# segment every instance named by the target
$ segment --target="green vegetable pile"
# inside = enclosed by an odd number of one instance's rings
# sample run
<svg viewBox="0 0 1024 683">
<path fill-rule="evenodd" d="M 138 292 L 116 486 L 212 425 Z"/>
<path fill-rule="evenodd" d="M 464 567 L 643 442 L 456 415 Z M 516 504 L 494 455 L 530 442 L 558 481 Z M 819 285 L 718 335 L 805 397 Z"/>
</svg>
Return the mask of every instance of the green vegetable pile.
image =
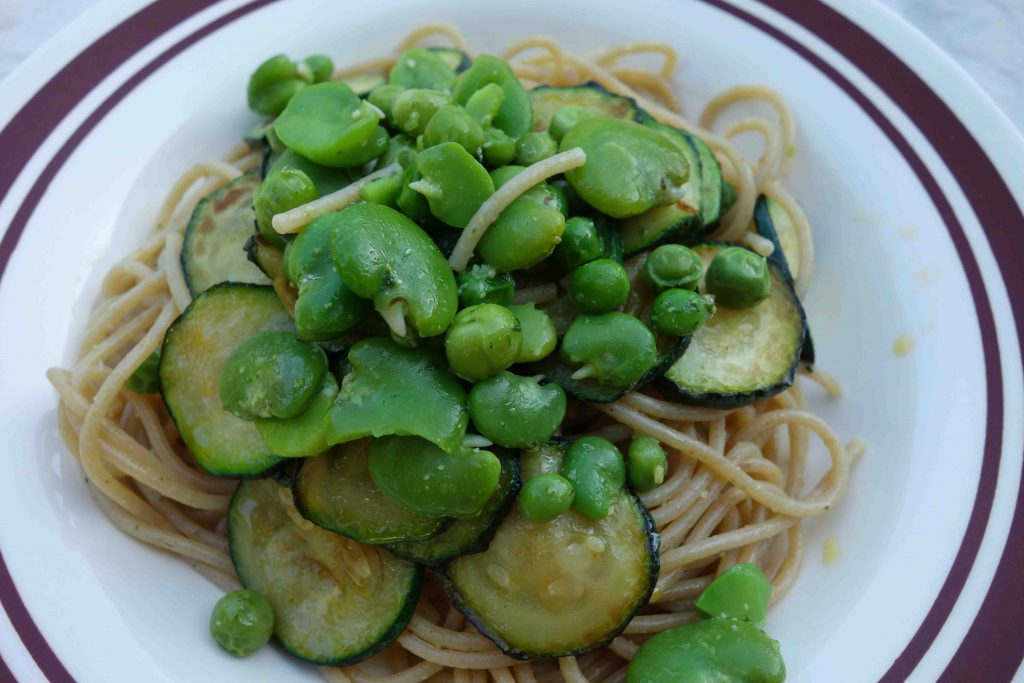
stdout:
<svg viewBox="0 0 1024 683">
<path fill-rule="evenodd" d="M 169 332 L 162 351 L 141 366 L 127 386 L 137 392 L 161 391 L 184 439 L 203 466 L 219 475 L 253 477 L 271 473 L 295 495 L 275 520 L 296 513 L 328 531 L 434 569 L 484 550 L 494 535 L 555 532 L 559 524 L 593 530 L 592 540 L 637 544 L 630 558 L 609 555 L 622 572 L 640 572 L 635 588 L 592 634 L 543 653 L 554 656 L 588 650 L 610 640 L 646 601 L 657 575 L 657 537 L 636 494 L 653 490 L 669 475 L 669 459 L 657 439 L 639 434 L 626 444 L 587 434 L 587 402 L 607 402 L 653 382 L 664 396 L 703 406 L 744 405 L 788 387 L 806 329 L 785 268 L 741 246 L 705 241 L 736 195 L 700 139 L 655 122 L 632 101 L 593 85 L 526 90 L 507 63 L 490 56 L 416 47 L 402 53 L 386 76 L 332 81 L 332 60 L 319 54 L 297 62 L 279 54 L 258 66 L 248 85 L 248 107 L 268 118 L 247 138 L 264 155 L 250 213 L 217 214 L 217 204 L 201 205 L 205 227 L 189 248 L 210 252 L 203 241 L 238 233 L 221 224 L 245 214 L 252 223 L 246 251 L 274 287 L 226 282 L 240 266 L 182 258 L 190 282 L 211 282 Z M 781 671 L 778 650 L 754 626 L 764 619 L 764 586 L 735 569 L 714 581 L 697 605 L 713 619 L 656 637 L 639 650 L 629 681 L 692 680 L 713 665 L 705 643 L 749 639 L 749 666 Z M 288 640 L 299 616 L 280 612 L 274 576 L 260 576 L 271 603 L 247 590 L 218 602 L 210 630 L 229 653 L 246 656 L 274 633 L 289 650 L 321 663 L 358 661 L 396 636 L 409 613 L 396 611 L 365 650 L 312 653 Z M 685 363 L 726 347 L 716 323 L 794 337 L 772 371 L 707 377 Z M 467 225 L 496 192 L 535 163 L 576 148 L 586 154 L 585 164 L 527 188 L 488 224 L 467 267 L 454 269 L 447 260 Z M 260 549 L 258 520 L 241 499 L 278 500 L 254 482 L 233 504 L 232 551 L 240 568 Z M 356 201 L 316 216 L 291 235 L 275 230 L 275 217 L 325 197 L 381 169 L 392 169 L 360 187 Z M 469 616 L 488 612 L 471 604 L 475 583 L 468 569 L 448 585 Z M 558 443 L 558 456 L 533 473 L 522 460 Z M 683 663 L 663 663 L 680 639 L 693 643 Z M 516 657 L 526 650 L 503 635 L 494 641 Z M 419 580 L 402 573 L 401 590 L 418 591 Z M 724 583 L 756 595 L 741 600 Z M 489 636 L 487 616 L 477 626 Z"/>
</svg>

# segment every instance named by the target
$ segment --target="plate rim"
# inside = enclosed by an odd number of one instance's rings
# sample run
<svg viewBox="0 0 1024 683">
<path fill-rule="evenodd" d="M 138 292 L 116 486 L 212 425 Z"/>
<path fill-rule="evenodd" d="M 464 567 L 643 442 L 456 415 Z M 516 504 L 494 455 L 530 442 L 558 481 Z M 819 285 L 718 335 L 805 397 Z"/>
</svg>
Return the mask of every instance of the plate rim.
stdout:
<svg viewBox="0 0 1024 683">
<path fill-rule="evenodd" d="M 972 204 L 983 230 L 986 242 L 994 252 L 999 274 L 1009 296 L 1009 300 L 1018 332 L 1018 347 L 1024 316 L 1024 277 L 1010 277 L 1014 275 L 1024 276 L 1024 265 L 1018 266 L 999 258 L 996 243 L 1017 247 L 1016 251 L 1003 249 L 1003 254 L 1024 253 L 1024 236 L 1007 231 L 1005 235 L 994 234 L 986 225 L 1024 225 L 1017 196 L 1024 196 L 1018 186 L 1016 195 L 1007 183 L 1011 175 L 996 167 L 991 150 L 992 142 L 983 143 L 974 130 L 977 123 L 969 116 L 966 123 L 955 114 L 950 106 L 953 99 L 942 95 L 927 77 L 917 72 L 909 63 L 927 58 L 940 59 L 951 72 L 952 80 L 968 91 L 965 100 L 977 102 L 978 117 L 994 117 L 1003 130 L 985 136 L 988 140 L 999 139 L 1009 148 L 1014 148 L 1019 159 L 1024 151 L 1024 138 L 1002 111 L 959 64 L 903 19 L 874 0 L 861 4 L 845 1 L 828 4 L 818 1 L 801 5 L 798 14 L 793 5 L 782 0 L 756 0 L 757 4 L 770 9 L 812 33 L 862 69 L 874 85 L 878 86 L 921 129 L 921 121 L 900 104 L 908 96 L 897 97 L 871 75 L 873 70 L 866 70 L 847 52 L 824 36 L 846 32 L 857 36 L 861 47 L 871 48 L 873 57 L 898 68 L 913 86 L 918 96 L 924 96 L 932 106 L 939 105 L 950 129 L 963 133 L 966 146 L 974 148 L 956 152 L 970 155 L 973 162 L 981 161 L 991 167 L 985 171 L 988 177 L 993 177 L 999 194 L 1005 196 L 1002 206 L 1006 212 L 998 223 L 985 219 L 979 209 Z M 173 22 L 163 24 L 163 28 L 148 40 L 143 36 L 132 36 L 139 44 L 127 58 L 182 21 L 219 4 L 216 0 L 158 0 L 152 3 L 109 0 L 89 11 L 43 45 L 35 54 L 46 53 L 50 58 L 28 59 L 0 84 L 0 100 L 26 93 L 20 86 L 33 71 L 63 64 L 52 77 L 35 91 L 24 96 L 22 104 L 0 130 L 0 143 L 18 127 L 20 115 L 57 80 L 64 74 L 67 67 L 81 58 L 116 31 L 140 21 Z M 979 638 L 992 639 L 992 624 L 1024 623 L 1024 605 L 1015 605 L 1004 597 L 1019 591 L 1024 579 L 1013 576 L 1013 570 L 1024 557 L 1024 495 L 1018 495 L 1009 536 L 1002 550 L 1002 556 L 983 603 L 975 616 L 974 622 L 947 666 L 944 678 L 954 676 L 948 680 L 965 680 L 955 677 L 958 672 L 963 673 L 967 655 L 963 653 L 968 642 L 976 643 Z M 1002 367 L 999 357 L 999 337 L 993 319 L 982 320 L 986 313 L 992 318 L 987 288 L 981 280 L 980 267 L 974 262 L 974 281 L 968 276 L 985 343 L 986 389 L 993 398 L 993 387 L 1000 389 L 990 405 L 985 451 L 979 490 L 986 486 L 991 488 L 990 496 L 994 496 L 995 479 L 1001 454 L 1003 419 Z M 234 19 L 278 0 L 256 0 L 231 9 L 180 41 L 133 75 L 89 117 L 50 162 L 40 179 L 50 171 L 55 162 L 54 175 L 77 143 L 61 159 L 61 154 L 77 137 L 79 141 L 87 135 L 90 122 L 94 125 L 116 104 L 118 94 L 122 97 L 161 65 L 192 44 Z M 56 654 L 52 652 L 20 600 L 17 590 L 4 563 L 0 548 L 0 600 L 23 642 L 44 673 L 52 680 L 73 680 Z M 795 50 L 820 71 L 823 67 L 835 71 L 827 61 L 779 28 L 742 9 L 742 2 L 735 3 L 724 0 L 701 0 L 753 25 L 790 49 Z M 1024 650 L 1024 629 L 1015 629 L 1019 635 L 1012 642 L 1006 632 L 1015 630 L 1009 627 L 1004 633 L 1004 646 L 995 654 L 990 648 L 986 660 L 969 660 L 972 675 L 978 675 L 978 661 L 986 662 L 995 678 L 990 677 L 985 680 L 1010 680 L 1019 666 Z M 1 226 L 3 234 L 0 244 L 0 279 L 17 244 L 18 238 L 30 215 L 33 196 L 37 203 L 45 191 L 45 183 L 37 194 L 38 182 L 25 198 L 10 224 Z M 903 680 L 914 668 L 927 651 L 945 620 L 944 616 L 928 641 L 922 645 L 915 637 L 882 680 L 887 681 Z M 100 22 L 89 30 L 97 32 L 109 28 L 102 34 L 95 33 L 85 41 L 88 47 L 73 55 L 59 42 L 64 36 L 82 32 L 84 27 L 92 24 L 108 10 L 110 15 L 129 7 L 141 8 L 112 27 Z M 988 522 L 986 510 L 979 528 L 974 528 L 977 498 L 974 511 L 950 574 L 956 572 L 965 543 L 975 544 L 974 553 L 962 574 L 961 590 L 971 569 Z M 0 201 L 4 200 L 20 174 L 21 164 L 9 164 L 6 172 L 0 167 Z M 889 48 L 882 39 L 873 34 L 881 26 L 910 40 L 898 48 Z M 967 260 L 974 261 L 975 256 L 960 227 L 962 245 L 957 246 L 961 262 L 967 269 Z M 827 76 L 856 99 L 859 92 L 840 72 Z M 942 211 L 941 203 L 929 189 L 928 193 L 942 214 L 948 230 L 951 220 L 959 227 L 959 221 L 952 209 Z M 935 148 L 968 198 L 972 195 L 961 181 L 961 175 L 955 172 L 940 144 Z M 899 148 L 899 143 L 885 130 L 886 117 L 879 113 L 878 118 L 872 116 L 875 122 Z M 84 97 L 111 69 L 98 78 L 82 83 Z M 874 106 L 866 95 L 860 94 L 865 102 L 858 102 L 866 113 Z M 959 590 L 947 600 L 946 617 L 953 607 L 959 594 Z M 916 173 L 926 189 L 931 175 L 925 167 L 925 176 Z M 935 138 L 922 128 L 922 133 L 929 143 L 935 146 Z M 989 454 L 990 443 L 994 437 L 994 471 Z M 6 665 L 0 656 L 0 680 L 4 679 Z M 912 146 L 903 139 L 903 143 L 913 158 L 917 156 Z M 937 196 L 942 197 L 942 193 L 932 177 Z M 931 611 L 922 628 L 934 619 Z M 893 132 L 899 140 L 904 138 L 893 126 Z M 983 297 L 979 300 L 974 287 L 979 287 Z M 71 111 L 70 107 L 56 119 L 60 120 Z M 984 333 L 986 324 L 990 327 L 989 336 Z M 956 243 L 958 237 L 950 230 L 951 236 Z M 944 609 L 937 602 L 933 609 Z M 11 608 L 12 593 L 14 604 L 14 615 Z M 901 149 L 909 163 L 911 158 Z M 841 85 L 845 80 L 850 89 Z M 847 15 L 857 15 L 857 21 Z M 973 528 L 977 538 L 971 538 Z M 73 99 L 72 106 L 81 100 Z"/>
</svg>

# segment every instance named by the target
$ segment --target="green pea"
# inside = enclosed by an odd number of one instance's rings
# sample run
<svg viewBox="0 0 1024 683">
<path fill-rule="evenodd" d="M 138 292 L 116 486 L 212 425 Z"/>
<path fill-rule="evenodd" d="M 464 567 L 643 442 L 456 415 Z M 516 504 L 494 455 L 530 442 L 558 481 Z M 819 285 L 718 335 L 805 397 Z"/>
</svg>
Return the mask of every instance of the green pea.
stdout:
<svg viewBox="0 0 1024 683">
<path fill-rule="evenodd" d="M 468 152 L 475 157 L 481 157 L 484 140 L 484 133 L 479 123 L 470 116 L 462 107 L 448 105 L 439 109 L 429 121 L 423 135 L 423 143 L 426 148 L 432 147 L 445 142 L 452 142 L 460 145 Z"/>
<path fill-rule="evenodd" d="M 755 625 L 761 625 L 765 622 L 767 609 L 772 591 L 771 582 L 756 565 L 749 563 L 741 563 L 733 566 L 714 579 L 701 594 L 696 603 L 696 609 L 706 618 L 729 618 L 749 622 Z"/>
<path fill-rule="evenodd" d="M 388 140 L 387 132 L 379 125 L 379 115 L 376 108 L 361 99 L 346 84 L 330 82 L 312 85 L 303 89 L 292 98 L 275 123 L 274 130 L 288 147 L 317 163 L 331 167 L 349 167 L 361 165 L 377 157 L 385 150 Z"/>
<path fill-rule="evenodd" d="M 573 374 L 574 379 L 593 377 L 605 384 L 615 387 L 629 387 L 643 377 L 653 366 L 657 357 L 656 343 L 653 333 L 639 319 L 621 312 L 609 312 L 596 315 L 585 314 L 577 316 L 564 335 L 562 343 L 562 354 L 568 362 L 583 366 Z"/>
<path fill-rule="evenodd" d="M 596 117 L 579 121 L 563 138 L 560 146 L 563 151 L 577 147 L 583 148 L 587 155 L 586 163 L 581 167 L 568 171 L 566 177 L 583 200 L 603 213 L 616 218 L 632 216 L 675 200 L 674 194 L 687 180 L 689 169 L 685 157 L 672 143 L 655 131 L 634 122 L 604 117 Z"/>
<path fill-rule="evenodd" d="M 625 483 L 625 465 L 623 457 L 617 447 L 608 440 L 595 436 L 584 436 L 573 443 L 567 450 L 563 459 L 561 474 L 572 484 L 575 495 L 572 504 L 574 508 L 591 519 L 602 519 L 608 515 L 611 506 L 616 502 Z"/>
<path fill-rule="evenodd" d="M 161 350 L 159 346 L 154 352 L 150 354 L 128 379 L 125 385 L 129 390 L 139 394 L 148 394 L 160 392 L 159 368 L 161 357 Z"/>
<path fill-rule="evenodd" d="M 320 389 L 304 410 L 295 417 L 286 419 L 272 418 L 259 418 L 255 420 L 256 427 L 267 446 L 273 454 L 284 457 L 310 457 L 325 452 L 328 448 L 325 432 L 325 417 L 336 399 L 339 389 L 337 381 L 331 372 L 326 372 L 323 377 Z"/>
<path fill-rule="evenodd" d="M 557 332 L 553 322 L 548 314 L 538 309 L 531 303 L 508 306 L 520 322 L 522 335 L 522 345 L 516 363 L 529 363 L 539 361 L 551 354 L 557 346 Z"/>
<path fill-rule="evenodd" d="M 648 284 L 654 291 L 658 292 L 671 288 L 679 288 L 696 290 L 703 272 L 703 262 L 700 256 L 694 251 L 682 245 L 674 244 L 667 244 L 656 248 L 648 256 L 644 264 L 644 273 Z"/>
<path fill-rule="evenodd" d="M 511 271 L 529 268 L 539 263 L 552 254 L 559 242 L 565 226 L 565 218 L 562 211 L 564 196 L 547 183 L 540 183 L 525 192 L 507 207 L 487 230 L 478 245 L 477 251 L 484 262 L 500 270 Z M 506 166 L 494 170 L 491 174 L 496 188 L 502 185 L 524 169 L 519 166 Z"/>
<path fill-rule="evenodd" d="M 407 89 L 402 86 L 386 83 L 373 88 L 367 96 L 367 100 L 382 111 L 388 121 L 393 121 L 394 113 L 394 104 L 399 95 Z"/>
<path fill-rule="evenodd" d="M 642 493 L 652 490 L 664 482 L 667 470 L 667 456 L 659 441 L 647 435 L 637 435 L 631 441 L 628 453 L 627 473 L 630 486 L 635 490 Z"/>
<path fill-rule="evenodd" d="M 505 91 L 495 83 L 491 83 L 474 92 L 464 104 L 465 109 L 482 127 L 487 128 L 491 127 L 505 99 Z"/>
<path fill-rule="evenodd" d="M 449 452 L 457 450 L 465 435 L 468 423 L 465 391 L 452 374 L 445 368 L 439 355 L 421 348 L 415 349 L 403 348 L 389 338 L 371 337 L 355 343 L 349 350 L 347 360 L 352 369 L 343 379 L 337 399 L 325 418 L 325 435 L 329 444 L 343 443 L 369 436 L 401 435 L 418 436 Z"/>
<path fill-rule="evenodd" d="M 492 123 L 495 128 L 499 128 L 512 137 L 518 137 L 529 131 L 532 125 L 532 107 L 527 93 L 510 68 L 504 61 L 489 55 L 480 55 L 474 59 L 470 68 L 460 74 L 456 80 L 453 90 L 453 99 L 457 104 L 466 105 L 473 94 L 490 84 L 496 84 L 503 90 L 504 98 Z"/>
<path fill-rule="evenodd" d="M 437 111 L 450 103 L 451 99 L 449 95 L 440 91 L 420 89 L 408 89 L 398 94 L 392 104 L 390 121 L 394 127 L 414 137 L 423 133 L 428 123 Z"/>
<path fill-rule="evenodd" d="M 334 220 L 330 215 L 316 218 L 286 246 L 284 254 L 284 272 L 297 291 L 297 298 L 294 305 L 294 316 L 297 334 L 300 338 L 315 341 L 324 341 L 336 338 L 366 318 L 371 312 L 368 303 L 345 285 L 337 269 L 331 254 L 333 239 Z"/>
<path fill-rule="evenodd" d="M 403 52 L 396 61 L 389 74 L 389 83 L 407 88 L 417 88 L 439 90 L 449 89 L 454 83 L 456 75 L 452 67 L 441 58 L 437 53 L 421 47 L 413 47 Z"/>
<path fill-rule="evenodd" d="M 308 82 L 317 83 L 328 81 L 332 76 L 334 68 L 333 62 L 330 57 L 320 54 L 314 54 L 300 62 L 297 68 L 300 77 Z"/>
<path fill-rule="evenodd" d="M 443 222 L 454 227 L 464 228 L 486 199 L 494 193 L 494 185 L 485 168 L 478 162 L 460 145 L 453 142 L 446 142 L 430 148 L 417 155 L 416 168 L 422 178 L 410 184 L 410 188 L 426 197 L 432 214 Z"/>
<path fill-rule="evenodd" d="M 562 422 L 566 409 L 566 395 L 561 386 L 553 383 L 541 385 L 538 378 L 525 377 L 503 371 L 473 385 L 469 395 L 469 410 L 471 420 L 482 435 L 496 444 L 508 448 L 524 448 L 535 447 L 551 438 Z"/>
<path fill-rule="evenodd" d="M 446 334 L 445 351 L 449 364 L 456 374 L 472 382 L 480 381 L 505 369 L 514 363 L 519 353 L 522 341 L 520 322 L 506 307 L 495 304 L 479 304 L 460 311 Z"/>
<path fill-rule="evenodd" d="M 282 53 L 268 59 L 259 66 L 250 77 L 247 91 L 248 107 L 255 112 L 268 116 L 277 116 L 283 111 L 293 96 L 307 85 L 298 75 L 294 62 Z"/>
<path fill-rule="evenodd" d="M 582 265 L 602 257 L 606 251 L 604 240 L 592 218 L 575 216 L 566 220 L 561 241 L 555 250 L 554 257 L 559 266 L 564 270 L 573 270 Z"/>
<path fill-rule="evenodd" d="M 458 293 L 453 272 L 433 240 L 415 223 L 398 211 L 385 206 L 361 203 L 351 205 L 327 217 L 333 224 L 332 254 L 336 268 L 345 285 L 359 296 L 373 300 L 375 308 L 398 337 L 406 337 L 410 326 L 421 338 L 442 334 L 452 322 L 458 307 Z"/>
<path fill-rule="evenodd" d="M 317 199 L 319 195 L 313 182 L 305 172 L 294 168 L 286 168 L 270 173 L 260 184 L 254 196 L 253 203 L 257 226 L 262 236 L 276 242 L 282 241 L 281 235 L 274 230 L 272 224 L 273 216 Z"/>
<path fill-rule="evenodd" d="M 484 140 L 482 148 L 484 163 L 491 167 L 503 166 L 511 162 L 515 155 L 516 144 L 514 139 L 500 129 L 494 128 L 484 130 Z"/>
<path fill-rule="evenodd" d="M 386 206 L 395 207 L 399 196 L 403 188 L 403 172 L 398 172 L 391 175 L 375 179 L 362 186 L 359 193 L 360 198 L 367 202 Z"/>
<path fill-rule="evenodd" d="M 272 606 L 263 595 L 247 589 L 240 589 L 227 594 L 219 599 L 212 610 L 209 625 L 210 634 L 225 651 L 236 657 L 245 657 L 255 652 L 269 641 L 274 629 L 274 615 Z"/>
<path fill-rule="evenodd" d="M 523 514 L 529 521 L 536 523 L 548 523 L 569 509 L 573 503 L 574 493 L 572 484 L 564 477 L 555 473 L 545 473 L 532 478 L 524 483 L 518 495 L 518 503 Z"/>
<path fill-rule="evenodd" d="M 714 311 L 714 303 L 697 292 L 686 289 L 668 289 L 658 295 L 651 308 L 651 321 L 654 329 L 663 334 L 679 337 L 689 336 L 699 328 Z"/>
<path fill-rule="evenodd" d="M 478 513 L 496 491 L 501 471 L 501 461 L 492 453 L 486 450 L 461 448 L 453 452 L 446 452 L 430 442 L 414 437 L 391 436 L 373 440 L 368 449 L 368 462 L 370 474 L 377 487 L 404 507 L 415 512 L 436 516 L 469 517 Z"/>
<path fill-rule="evenodd" d="M 574 271 L 569 281 L 568 290 L 573 300 L 582 311 L 589 313 L 600 313 L 613 310 L 623 305 L 628 297 L 630 287 L 628 275 L 622 265 L 610 259 L 598 259 L 584 264 Z"/>
<path fill-rule="evenodd" d="M 728 619 L 710 619 L 689 624 L 660 633 L 646 642 L 639 648 L 629 666 L 626 679 L 627 683 L 665 683 L 671 681 L 691 681 L 733 683 L 784 683 L 786 671 L 778 643 L 757 628 L 745 622 Z"/>
<path fill-rule="evenodd" d="M 468 270 L 458 274 L 457 278 L 460 307 L 468 307 L 483 303 L 492 303 L 507 306 L 511 303 L 514 297 L 515 287 L 514 281 L 509 273 L 499 272 L 489 265 L 474 265 Z"/>
<path fill-rule="evenodd" d="M 322 378 L 327 369 L 326 355 L 317 345 L 298 340 L 292 333 L 281 331 L 268 331 L 242 342 L 229 357 L 221 373 L 219 387 L 221 400 L 225 409 L 243 419 L 252 420 L 262 417 L 291 418 L 302 412 L 320 388 Z"/>
<path fill-rule="evenodd" d="M 717 253 L 708 268 L 705 278 L 705 285 L 708 292 L 714 296 L 717 304 L 731 308 L 751 308 L 769 296 L 772 284 L 766 258 L 742 247 L 726 247 Z"/>
<path fill-rule="evenodd" d="M 558 144 L 552 136 L 546 132 L 538 131 L 524 134 L 517 140 L 515 162 L 525 166 L 529 166 L 558 153 Z"/>
<path fill-rule="evenodd" d="M 553 116 L 549 125 L 549 133 L 555 140 L 560 142 L 565 135 L 573 127 L 580 121 L 589 118 L 593 118 L 597 114 L 592 110 L 587 108 L 574 105 L 569 105 L 557 111 Z"/>
</svg>

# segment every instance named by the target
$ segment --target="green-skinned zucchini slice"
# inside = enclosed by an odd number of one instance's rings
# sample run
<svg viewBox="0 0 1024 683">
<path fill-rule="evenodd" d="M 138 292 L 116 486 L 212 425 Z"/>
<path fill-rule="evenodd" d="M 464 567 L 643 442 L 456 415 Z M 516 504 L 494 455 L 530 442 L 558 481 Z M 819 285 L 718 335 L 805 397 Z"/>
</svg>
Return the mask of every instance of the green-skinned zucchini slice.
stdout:
<svg viewBox="0 0 1024 683">
<path fill-rule="evenodd" d="M 640 115 L 640 110 L 632 98 L 613 94 L 594 81 L 578 85 L 559 87 L 541 85 L 529 91 L 529 97 L 533 110 L 533 131 L 547 131 L 552 118 L 556 112 L 567 106 L 576 106 L 590 110 L 599 115 L 620 119 L 637 120 Z"/>
<path fill-rule="evenodd" d="M 238 574 L 245 587 L 263 594 L 270 601 L 275 614 L 274 636 L 286 651 L 304 660 L 321 665 L 351 664 L 368 658 L 395 640 L 408 624 L 417 603 L 422 580 L 422 569 L 379 548 L 364 545 L 314 526 L 300 516 L 293 505 L 291 491 L 270 479 L 243 481 L 232 500 L 228 517 L 228 532 L 231 554 Z"/>
</svg>

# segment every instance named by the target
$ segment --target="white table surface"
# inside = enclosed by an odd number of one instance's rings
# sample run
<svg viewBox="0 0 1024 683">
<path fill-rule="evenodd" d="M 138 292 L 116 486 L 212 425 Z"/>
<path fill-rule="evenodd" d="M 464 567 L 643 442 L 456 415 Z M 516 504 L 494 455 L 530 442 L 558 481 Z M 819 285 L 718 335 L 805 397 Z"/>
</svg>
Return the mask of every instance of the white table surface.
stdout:
<svg viewBox="0 0 1024 683">
<path fill-rule="evenodd" d="M 961 63 L 1007 113 L 1020 129 L 1024 130 L 1024 36 L 1024 0 L 881 0 L 887 5 L 908 20 Z M 0 80 L 12 70 L 40 44 L 100 0 L 0 0 Z"/>
</svg>

